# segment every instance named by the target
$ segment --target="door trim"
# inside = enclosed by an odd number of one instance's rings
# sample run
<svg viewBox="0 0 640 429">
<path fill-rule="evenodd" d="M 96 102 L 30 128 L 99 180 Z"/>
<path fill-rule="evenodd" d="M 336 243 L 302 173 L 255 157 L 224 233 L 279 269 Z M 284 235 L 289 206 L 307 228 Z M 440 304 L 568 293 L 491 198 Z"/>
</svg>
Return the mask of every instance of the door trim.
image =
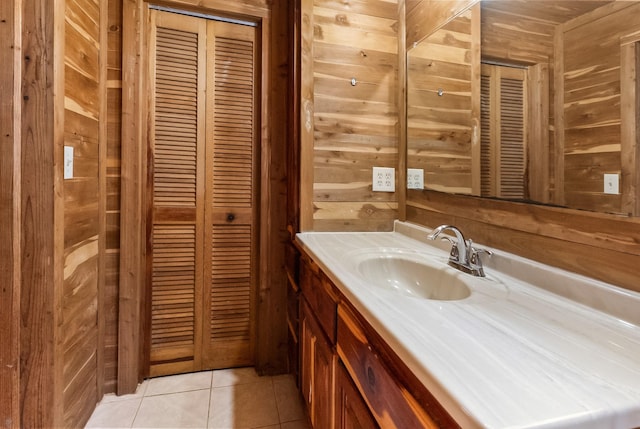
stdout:
<svg viewBox="0 0 640 429">
<path fill-rule="evenodd" d="M 123 5 L 123 33 L 121 179 L 121 232 L 118 358 L 118 382 L 117 391 L 120 395 L 134 392 L 145 376 L 144 369 L 149 357 L 144 345 L 147 326 L 145 293 L 147 224 L 146 219 L 147 172 L 145 168 L 147 153 L 146 83 L 143 77 L 146 64 L 145 28 L 148 17 L 148 2 L 144 0 L 124 0 Z M 270 124 L 279 122 L 272 119 L 269 106 L 273 101 L 269 94 L 277 75 L 272 71 L 271 52 L 271 11 L 267 5 L 261 6 L 221 0 L 178 0 L 162 1 L 163 5 L 172 6 L 204 13 L 221 14 L 257 23 L 258 39 L 263 53 L 261 59 L 260 129 L 259 136 L 261 177 L 260 182 L 258 265 L 258 295 L 256 349 L 256 363 L 259 372 L 283 372 L 285 368 L 280 368 L 286 360 L 286 351 L 277 345 L 286 343 L 286 327 L 285 312 L 277 310 L 285 307 L 286 293 L 284 275 L 282 284 L 266 266 L 273 265 L 274 256 L 283 253 L 279 250 L 274 252 L 273 247 L 282 244 L 281 235 L 286 237 L 286 201 L 272 201 L 272 195 L 281 196 L 283 186 L 286 192 L 286 182 L 281 171 L 286 171 L 277 161 L 287 141 L 273 138 L 272 134 L 286 134 L 286 129 L 273 131 Z M 278 356 L 271 356 L 274 350 L 278 350 Z M 272 344 L 263 349 L 260 344 Z"/>
</svg>

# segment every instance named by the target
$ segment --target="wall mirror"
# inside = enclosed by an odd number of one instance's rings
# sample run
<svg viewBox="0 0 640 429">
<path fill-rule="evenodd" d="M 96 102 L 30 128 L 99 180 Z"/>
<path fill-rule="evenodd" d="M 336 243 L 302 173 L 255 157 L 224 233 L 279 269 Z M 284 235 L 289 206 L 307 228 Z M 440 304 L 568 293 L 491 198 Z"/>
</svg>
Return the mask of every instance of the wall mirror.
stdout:
<svg viewBox="0 0 640 429">
<path fill-rule="evenodd" d="M 639 216 L 640 156 L 639 132 L 640 92 L 640 1 L 619 2 L 578 0 L 566 1 L 482 0 L 456 16 L 407 50 L 407 166 L 411 180 L 423 173 L 423 189 L 569 207 L 592 211 Z M 411 181 L 409 188 L 421 188 Z"/>
</svg>

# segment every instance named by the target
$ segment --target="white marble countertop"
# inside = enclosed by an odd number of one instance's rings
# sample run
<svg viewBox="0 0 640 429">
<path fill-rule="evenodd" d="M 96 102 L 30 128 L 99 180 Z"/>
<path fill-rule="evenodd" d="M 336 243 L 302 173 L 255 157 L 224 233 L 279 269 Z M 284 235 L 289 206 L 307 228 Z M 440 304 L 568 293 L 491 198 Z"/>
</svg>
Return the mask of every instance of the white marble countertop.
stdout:
<svg viewBox="0 0 640 429">
<path fill-rule="evenodd" d="M 632 292 L 498 251 L 485 264 L 487 279 L 470 278 L 471 297 L 455 301 L 439 301 L 405 296 L 369 285 L 356 268 L 358 254 L 364 251 L 386 249 L 393 252 L 410 252 L 417 257 L 429 258 L 446 267 L 448 244 L 423 241 L 429 230 L 398 222 L 394 233 L 300 233 L 297 240 L 349 300 L 463 428 L 535 428 L 626 429 L 640 427 L 640 294 Z"/>
</svg>

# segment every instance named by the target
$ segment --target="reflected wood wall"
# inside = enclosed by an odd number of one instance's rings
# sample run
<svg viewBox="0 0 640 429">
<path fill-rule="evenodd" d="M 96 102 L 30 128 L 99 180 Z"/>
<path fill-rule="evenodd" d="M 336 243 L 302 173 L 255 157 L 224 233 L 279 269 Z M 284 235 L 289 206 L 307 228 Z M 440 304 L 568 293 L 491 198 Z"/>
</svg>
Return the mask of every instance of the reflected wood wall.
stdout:
<svg viewBox="0 0 640 429">
<path fill-rule="evenodd" d="M 541 202 L 558 201 L 555 190 L 557 186 L 563 187 L 563 175 L 558 184 L 554 175 L 557 159 L 555 147 L 554 118 L 554 103 L 547 100 L 554 100 L 554 64 L 556 52 L 555 45 L 555 36 L 558 22 L 551 17 L 544 15 L 545 10 L 539 15 L 532 15 L 520 4 L 512 6 L 504 2 L 482 2 L 481 7 L 481 55 L 483 60 L 495 61 L 501 64 L 509 64 L 529 67 L 531 82 L 549 82 L 548 94 L 529 94 L 547 102 L 549 120 L 547 129 L 529 129 L 529 144 L 531 148 L 530 156 L 536 160 L 538 164 L 529 166 L 530 190 L 535 190 L 531 197 Z M 534 105 L 530 114 L 535 115 L 546 110 Z M 539 76 L 536 80 L 536 73 L 548 70 L 548 76 Z M 539 172 L 549 172 L 546 181 L 539 176 Z M 546 121 L 538 119 L 530 123 L 542 123 Z M 542 144 L 548 146 L 543 148 Z"/>
<path fill-rule="evenodd" d="M 574 210 L 500 201 L 467 196 L 457 196 L 436 192 L 409 191 L 411 201 L 407 207 L 407 221 L 431 227 L 446 223 L 455 225 L 476 242 L 550 265 L 616 285 L 631 290 L 640 292 L 637 266 L 640 259 L 640 219 Z"/>
<path fill-rule="evenodd" d="M 390 230 L 397 215 L 397 198 L 395 193 L 372 192 L 372 167 L 396 167 L 398 163 L 397 71 L 398 67 L 398 5 L 396 1 L 371 0 L 346 3 L 330 0 L 302 1 L 302 99 L 301 226 L 303 230 L 330 230 L 334 231 L 355 230 L 369 231 Z M 355 87 L 351 83 L 352 77 L 356 79 Z"/>
<path fill-rule="evenodd" d="M 594 278 L 635 291 L 639 290 L 636 265 L 640 259 L 640 218 L 500 201 L 428 191 L 417 191 L 409 190 L 407 195 L 406 220 L 429 227 L 435 227 L 443 223 L 456 225 L 475 241 L 544 263 Z M 590 96 L 594 103 L 583 102 L 581 106 L 575 106 L 575 121 L 581 113 L 585 119 L 598 112 L 604 112 L 604 108 L 589 110 L 589 106 L 600 107 L 599 97 L 594 97 L 593 91 Z M 559 44 L 556 31 L 555 36 L 553 57 L 531 49 L 531 57 L 536 52 L 540 59 L 550 58 L 550 66 L 555 67 L 557 74 L 557 59 L 568 46 L 567 42 Z M 597 73 L 582 72 L 576 67 L 575 82 L 592 79 L 600 75 L 604 76 L 606 67 L 595 65 Z M 606 7 L 605 11 L 612 12 L 640 5 L 632 2 L 616 2 Z M 564 156 L 564 150 L 560 142 L 556 142 L 555 146 L 561 166 Z M 637 158 L 638 148 L 627 143 L 626 153 Z M 589 61 L 591 48 L 582 45 L 583 62 Z M 614 31 L 615 26 L 609 23 L 602 28 L 603 34 Z M 605 90 L 600 96 L 607 97 L 606 84 L 594 87 L 594 91 Z M 557 112 L 566 109 L 562 101 L 551 107 Z M 439 16 L 433 13 L 431 28 L 437 28 Z M 457 1 L 441 2 L 443 8 L 456 6 Z M 566 60 L 569 64 L 580 61 L 577 54 Z M 406 18 L 419 15 L 420 4 Z M 556 128 L 563 115 L 553 115 Z M 592 32 L 601 31 L 599 26 L 587 26 Z M 592 168 L 597 168 L 598 158 L 592 157 Z M 611 51 L 620 52 L 620 46 L 610 46 Z M 619 110 L 614 107 L 608 114 L 616 115 Z M 634 174 L 637 185 L 637 168 L 629 174 Z M 615 107 L 617 99 L 609 97 Z M 589 149 L 598 145 L 587 145 L 583 149 Z M 575 21 L 570 28 L 579 28 Z M 558 189 L 555 194 L 562 194 L 563 189 Z M 410 38 L 409 23 L 406 37 Z M 626 22 L 640 22 L 637 18 Z M 616 152 L 620 156 L 619 148 L 613 148 Z M 493 55 L 504 55 L 493 51 Z M 549 46 L 548 42 L 539 46 Z"/>
<path fill-rule="evenodd" d="M 472 54 L 472 12 L 470 8 L 413 48 L 408 54 L 407 103 L 407 167 L 423 169 L 425 187 L 435 190 L 456 193 L 472 193 L 473 187 L 472 141 L 474 122 L 472 115 L 472 87 L 480 82 L 472 82 L 472 71 L 473 63 L 480 60 Z"/>
<path fill-rule="evenodd" d="M 565 24 L 562 29 L 564 76 L 563 86 L 564 122 L 558 132 L 564 133 L 564 203 L 570 207 L 596 211 L 638 215 L 635 208 L 637 196 L 633 188 L 625 187 L 626 183 L 621 183 L 621 194 L 604 194 L 604 174 L 619 174 L 624 182 L 638 182 L 635 164 L 625 164 L 625 157 L 633 157 L 631 153 L 637 151 L 638 141 L 623 141 L 621 116 L 626 116 L 637 124 L 637 108 L 633 100 L 624 106 L 621 102 L 621 93 L 635 93 L 634 75 L 627 81 L 622 81 L 622 44 L 625 39 L 639 41 L 640 2 L 623 2 L 622 7 L 594 11 Z M 597 43 L 593 37 L 594 31 L 597 35 Z"/>
</svg>

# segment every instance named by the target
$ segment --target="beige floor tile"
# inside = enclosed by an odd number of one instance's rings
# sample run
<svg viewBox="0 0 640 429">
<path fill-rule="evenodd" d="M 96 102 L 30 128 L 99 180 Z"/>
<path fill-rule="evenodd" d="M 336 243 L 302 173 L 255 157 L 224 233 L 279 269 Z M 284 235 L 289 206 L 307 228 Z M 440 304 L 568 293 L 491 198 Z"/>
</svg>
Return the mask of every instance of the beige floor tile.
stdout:
<svg viewBox="0 0 640 429">
<path fill-rule="evenodd" d="M 146 391 L 147 387 L 149 383 L 149 380 L 144 380 L 137 388 L 135 393 L 131 394 L 124 395 L 118 396 L 112 393 L 108 394 L 105 394 L 100 403 L 108 403 L 112 402 L 125 400 L 129 400 L 137 398 L 141 399 L 144 395 Z"/>
<path fill-rule="evenodd" d="M 123 399 L 106 403 L 101 402 L 96 408 L 86 425 L 85 428 L 89 429 L 108 428 L 113 429 L 130 428 L 133 423 L 142 400 L 142 397 Z"/>
<path fill-rule="evenodd" d="M 305 420 L 299 420 L 290 422 L 282 423 L 281 425 L 281 429 L 312 429 L 310 422 L 308 420 L 304 419 Z"/>
<path fill-rule="evenodd" d="M 281 376 L 277 376 L 272 379 L 280 420 L 280 423 L 305 419 L 306 417 L 303 406 L 302 398 L 295 384 L 294 376 L 290 375 L 285 375 Z"/>
<path fill-rule="evenodd" d="M 253 367 L 247 367 L 245 368 L 237 368 L 221 370 L 217 370 L 213 372 L 212 388 L 242 384 L 253 383 L 264 380 L 265 378 L 258 375 Z"/>
<path fill-rule="evenodd" d="M 216 429 L 245 429 L 260 428 L 268 426 L 278 425 L 279 419 L 273 386 L 270 378 L 262 381 L 246 384 L 240 384 L 212 389 L 209 413 L 209 428 Z"/>
<path fill-rule="evenodd" d="M 202 372 L 190 373 L 163 377 L 159 377 L 148 380 L 148 386 L 144 395 L 147 396 L 161 395 L 171 393 L 176 393 L 196 390 L 207 389 L 211 388 L 212 371 L 204 371 Z"/>
<path fill-rule="evenodd" d="M 137 428 L 206 428 L 209 402 L 210 389 L 144 397 L 137 414 L 132 427 Z"/>
</svg>

